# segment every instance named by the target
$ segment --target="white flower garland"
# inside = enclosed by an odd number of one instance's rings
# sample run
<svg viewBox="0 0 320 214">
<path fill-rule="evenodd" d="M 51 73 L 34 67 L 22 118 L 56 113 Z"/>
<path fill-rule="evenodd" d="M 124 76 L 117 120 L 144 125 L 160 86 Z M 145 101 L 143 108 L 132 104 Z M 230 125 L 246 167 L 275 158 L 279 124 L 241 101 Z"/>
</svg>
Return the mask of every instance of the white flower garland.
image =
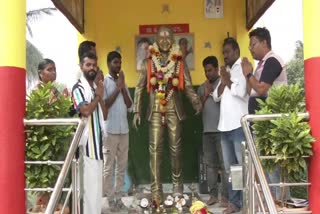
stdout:
<svg viewBox="0 0 320 214">
<path fill-rule="evenodd" d="M 159 55 L 160 57 L 160 52 L 157 44 L 155 42 L 154 44 L 149 46 L 149 50 L 151 54 L 151 58 L 155 66 L 157 71 L 162 71 L 166 79 L 170 78 L 173 74 L 175 71 L 174 67 L 176 62 L 179 60 L 173 60 L 171 59 L 175 56 L 176 58 L 181 57 L 181 52 L 179 46 L 173 44 L 170 50 L 170 55 L 169 53 L 168 59 L 166 65 L 161 65 Z M 179 70 L 180 63 L 178 63 L 176 71 L 180 71 Z"/>
<path fill-rule="evenodd" d="M 163 64 L 160 63 L 160 53 L 158 45 L 155 43 L 149 46 L 149 52 L 153 63 L 151 69 L 152 74 L 152 78 L 149 80 L 157 96 L 160 101 L 160 105 L 161 119 L 162 126 L 165 126 L 166 104 L 171 98 L 173 94 L 174 89 L 177 88 L 179 83 L 178 76 L 180 70 L 181 56 L 182 58 L 180 49 L 177 45 L 173 44 L 170 50 L 170 52 L 166 62 Z M 166 89 L 167 83 L 170 80 L 175 88 L 171 88 L 168 92 Z"/>
</svg>

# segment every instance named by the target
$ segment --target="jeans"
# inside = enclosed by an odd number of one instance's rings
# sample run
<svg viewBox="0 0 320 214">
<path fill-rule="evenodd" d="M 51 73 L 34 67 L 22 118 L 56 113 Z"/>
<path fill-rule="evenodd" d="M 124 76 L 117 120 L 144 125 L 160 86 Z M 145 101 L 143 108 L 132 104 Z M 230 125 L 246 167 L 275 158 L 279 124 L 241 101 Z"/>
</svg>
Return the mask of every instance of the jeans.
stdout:
<svg viewBox="0 0 320 214">
<path fill-rule="evenodd" d="M 242 164 L 242 147 L 241 143 L 246 140 L 245 139 L 244 133 L 241 127 L 234 130 L 223 132 L 221 132 L 221 143 L 223 156 L 223 160 L 226 172 L 226 177 L 229 178 L 230 176 L 230 166 L 236 164 Z M 232 190 L 232 185 L 229 181 L 228 186 L 229 202 L 230 202 L 237 207 L 240 208 L 242 207 L 241 202 L 242 192 L 239 190 Z"/>
<path fill-rule="evenodd" d="M 221 136 L 220 132 L 208 132 L 203 134 L 202 138 L 203 142 L 202 147 L 203 145 L 204 163 L 206 164 L 207 170 L 207 180 L 210 191 L 210 195 L 213 196 L 218 197 L 218 182 L 219 170 L 221 170 L 221 184 L 222 182 L 221 196 L 225 198 L 228 198 L 227 182 L 227 178 L 225 175 L 225 171 L 223 163 L 222 151 L 221 146 Z"/>
</svg>

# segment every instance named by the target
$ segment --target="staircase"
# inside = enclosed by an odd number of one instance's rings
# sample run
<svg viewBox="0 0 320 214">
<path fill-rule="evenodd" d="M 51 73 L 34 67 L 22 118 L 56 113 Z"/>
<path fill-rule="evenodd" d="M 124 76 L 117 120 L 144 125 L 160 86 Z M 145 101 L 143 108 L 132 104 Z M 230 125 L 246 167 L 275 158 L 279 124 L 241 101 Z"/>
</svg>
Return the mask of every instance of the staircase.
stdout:
<svg viewBox="0 0 320 214">
<path fill-rule="evenodd" d="M 291 209 L 281 208 L 277 207 L 272 197 L 270 190 L 271 186 L 275 187 L 294 186 L 309 186 L 311 183 L 269 183 L 267 182 L 261 162 L 262 159 L 275 159 L 275 156 L 259 156 L 254 141 L 252 134 L 249 127 L 249 122 L 262 121 L 271 120 L 282 116 L 282 114 L 269 114 L 267 115 L 247 115 L 242 118 L 241 123 L 243 129 L 246 137 L 246 143 L 243 143 L 243 151 L 244 163 L 242 168 L 243 198 L 243 209 L 242 213 L 245 214 L 264 213 L 269 214 L 285 213 L 296 214 L 313 213 L 310 211 L 306 210 L 306 208 L 302 209 Z M 299 115 L 306 119 L 310 118 L 308 113 L 301 113 Z"/>
</svg>

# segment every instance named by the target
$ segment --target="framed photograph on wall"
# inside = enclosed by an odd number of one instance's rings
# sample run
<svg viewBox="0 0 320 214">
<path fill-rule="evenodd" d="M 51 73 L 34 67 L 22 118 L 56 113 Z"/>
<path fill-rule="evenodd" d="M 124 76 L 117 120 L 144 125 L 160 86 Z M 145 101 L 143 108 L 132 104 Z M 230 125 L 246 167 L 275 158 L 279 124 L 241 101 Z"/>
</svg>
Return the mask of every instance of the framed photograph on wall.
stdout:
<svg viewBox="0 0 320 214">
<path fill-rule="evenodd" d="M 204 0 L 204 13 L 206 18 L 223 18 L 223 0 Z"/>
<path fill-rule="evenodd" d="M 175 34 L 174 36 L 175 44 L 179 45 L 182 55 L 185 60 L 189 70 L 194 70 L 194 34 L 192 33 L 184 33 L 182 34 Z M 140 71 L 141 70 L 142 70 L 143 61 L 149 57 L 149 53 L 148 49 L 149 45 L 152 45 L 155 41 L 155 36 L 154 34 L 150 35 L 149 34 L 147 35 L 137 35 L 135 38 L 135 48 L 136 66 L 136 70 Z"/>
<path fill-rule="evenodd" d="M 190 70 L 194 70 L 194 59 L 195 61 L 194 54 L 194 34 L 192 33 L 187 33 L 185 34 L 175 34 L 174 39 L 175 37 L 175 43 L 179 45 L 182 53 L 182 57 L 183 57 L 189 69 Z"/>
<path fill-rule="evenodd" d="M 144 60 L 149 57 L 149 50 L 148 52 L 149 45 L 153 44 L 155 40 L 155 35 L 137 35 L 135 39 L 135 47 L 136 65 L 136 70 L 142 70 L 142 65 Z"/>
</svg>

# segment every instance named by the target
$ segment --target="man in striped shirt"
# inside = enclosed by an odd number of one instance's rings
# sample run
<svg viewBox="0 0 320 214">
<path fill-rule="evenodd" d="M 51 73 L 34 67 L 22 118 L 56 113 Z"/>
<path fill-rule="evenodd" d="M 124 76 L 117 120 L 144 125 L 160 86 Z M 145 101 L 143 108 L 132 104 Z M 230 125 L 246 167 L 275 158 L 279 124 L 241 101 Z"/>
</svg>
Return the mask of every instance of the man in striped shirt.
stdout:
<svg viewBox="0 0 320 214">
<path fill-rule="evenodd" d="M 103 101 L 103 81 L 99 82 L 97 86 L 94 82 L 97 72 L 97 58 L 95 54 L 88 52 L 80 56 L 80 66 L 82 73 L 82 75 L 78 81 L 73 87 L 72 92 L 72 98 L 74 106 L 80 117 L 85 117 L 89 119 L 81 138 L 79 147 L 82 147 L 83 151 L 83 185 L 84 189 L 83 200 L 83 214 L 101 214 L 102 183 L 102 167 L 103 163 L 102 146 L 102 136 L 104 132 L 104 118 L 108 113 Z"/>
</svg>

